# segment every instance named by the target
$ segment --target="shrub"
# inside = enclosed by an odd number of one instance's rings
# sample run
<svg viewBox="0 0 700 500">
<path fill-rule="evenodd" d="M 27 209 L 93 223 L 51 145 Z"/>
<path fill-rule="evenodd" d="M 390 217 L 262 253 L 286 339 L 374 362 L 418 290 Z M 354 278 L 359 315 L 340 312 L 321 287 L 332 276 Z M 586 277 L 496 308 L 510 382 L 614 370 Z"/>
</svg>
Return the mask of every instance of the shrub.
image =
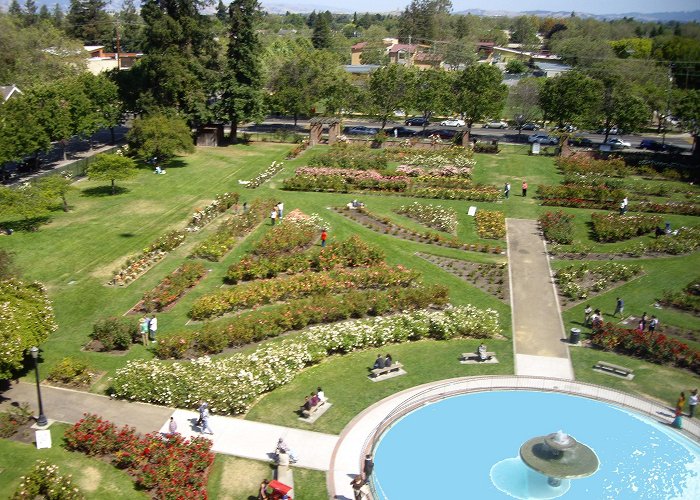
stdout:
<svg viewBox="0 0 700 500">
<path fill-rule="evenodd" d="M 477 232 L 481 238 L 495 239 L 499 239 L 504 237 L 506 233 L 505 216 L 502 211 L 478 210 L 476 214 L 475 220 Z"/>
<path fill-rule="evenodd" d="M 88 363 L 71 357 L 66 357 L 61 360 L 51 371 L 48 376 L 48 380 L 55 382 L 72 385 L 81 386 L 89 385 L 91 381 L 91 371 L 92 369 Z"/>
<path fill-rule="evenodd" d="M 129 348 L 133 338 L 137 334 L 138 329 L 133 320 L 121 317 L 109 317 L 98 320 L 93 326 L 92 339 L 101 342 L 105 350 L 125 350 Z"/>
<path fill-rule="evenodd" d="M 417 220 L 427 226 L 441 231 L 450 232 L 455 232 L 458 224 L 456 210 L 449 208 L 445 208 L 438 205 L 425 205 L 414 201 L 412 204 L 399 207 L 396 212 Z"/>
<path fill-rule="evenodd" d="M 185 263 L 167 276 L 152 290 L 143 294 L 141 309 L 147 312 L 162 311 L 164 308 L 178 300 L 187 290 L 195 285 L 205 274 L 206 270 L 203 264 L 199 263 Z"/>
<path fill-rule="evenodd" d="M 171 358 L 176 359 L 183 357 L 184 353 L 188 351 L 193 345 L 193 334 L 190 332 L 182 332 L 174 334 L 159 336 L 158 341 L 154 346 L 154 351 L 157 357 L 163 359 L 167 359 Z"/>
<path fill-rule="evenodd" d="M 383 152 L 378 153 L 370 148 L 363 146 L 354 145 L 343 143 L 338 143 L 330 147 L 326 152 L 309 159 L 308 164 L 312 166 L 320 166 L 332 168 L 366 169 L 379 169 L 386 168 L 387 162 L 387 154 Z"/>
<path fill-rule="evenodd" d="M 7 411 L 0 412 L 0 438 L 8 438 L 14 435 L 20 427 L 33 419 L 33 411 L 27 403 L 22 403 L 18 406 L 7 405 Z"/>
<path fill-rule="evenodd" d="M 563 211 L 551 212 L 542 213 L 538 220 L 546 239 L 551 242 L 562 244 L 570 244 L 573 240 L 573 232 L 574 228 L 573 223 L 574 215 L 564 213 Z"/>
<path fill-rule="evenodd" d="M 658 226 L 662 224 L 662 218 L 659 216 L 650 216 L 629 214 L 621 215 L 613 213 L 606 214 L 596 213 L 592 213 L 591 216 L 593 227 L 594 238 L 598 241 L 605 242 L 613 242 L 628 239 L 652 232 Z"/>
<path fill-rule="evenodd" d="M 79 500 L 84 498 L 81 492 L 72 482 L 72 476 L 62 476 L 59 472 L 58 467 L 42 460 L 37 460 L 32 468 L 27 475 L 20 478 L 21 483 L 12 497 L 13 500 L 34 500 L 39 498 L 49 500 Z"/>
</svg>

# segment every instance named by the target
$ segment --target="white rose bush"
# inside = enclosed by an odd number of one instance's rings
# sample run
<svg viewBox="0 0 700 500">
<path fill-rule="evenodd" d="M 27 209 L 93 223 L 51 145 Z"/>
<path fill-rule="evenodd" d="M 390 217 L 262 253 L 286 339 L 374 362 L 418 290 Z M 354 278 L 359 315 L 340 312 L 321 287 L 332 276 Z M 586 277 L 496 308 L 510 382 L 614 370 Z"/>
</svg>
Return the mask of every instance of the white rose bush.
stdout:
<svg viewBox="0 0 700 500">
<path fill-rule="evenodd" d="M 488 309 L 482 310 L 468 304 L 467 306 L 449 306 L 441 311 L 424 310 L 388 316 L 311 327 L 299 336 L 271 345 L 263 345 L 248 355 L 239 353 L 226 358 L 203 357 L 191 362 L 164 362 L 156 360 L 134 360 L 116 372 L 112 386 L 113 395 L 120 398 L 177 407 L 190 408 L 202 399 L 208 401 L 213 412 L 221 414 L 238 414 L 246 412 L 257 397 L 289 382 L 303 369 L 332 354 L 343 354 L 372 347 L 430 338 L 443 340 L 459 337 L 490 338 L 501 333 L 498 312 Z"/>
</svg>

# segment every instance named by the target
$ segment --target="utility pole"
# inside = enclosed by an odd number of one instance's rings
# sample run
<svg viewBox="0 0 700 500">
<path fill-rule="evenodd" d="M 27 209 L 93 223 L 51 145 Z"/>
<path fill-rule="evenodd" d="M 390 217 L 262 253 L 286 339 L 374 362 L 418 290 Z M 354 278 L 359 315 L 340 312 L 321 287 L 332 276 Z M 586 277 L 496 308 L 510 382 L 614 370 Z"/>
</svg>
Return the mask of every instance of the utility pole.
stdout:
<svg viewBox="0 0 700 500">
<path fill-rule="evenodd" d="M 670 114 L 671 96 L 673 79 L 672 72 L 672 65 L 673 64 L 669 63 L 668 70 L 668 81 L 667 92 L 666 109 L 663 118 L 663 125 L 662 146 L 666 145 L 665 144 L 665 139 L 667 130 L 667 126 L 668 118 Z"/>
<path fill-rule="evenodd" d="M 121 68 L 121 62 L 120 64 L 121 58 L 120 37 L 120 29 L 119 22 L 117 19 L 116 26 L 116 47 L 117 55 L 116 53 L 117 61 L 117 69 L 120 70 Z"/>
</svg>

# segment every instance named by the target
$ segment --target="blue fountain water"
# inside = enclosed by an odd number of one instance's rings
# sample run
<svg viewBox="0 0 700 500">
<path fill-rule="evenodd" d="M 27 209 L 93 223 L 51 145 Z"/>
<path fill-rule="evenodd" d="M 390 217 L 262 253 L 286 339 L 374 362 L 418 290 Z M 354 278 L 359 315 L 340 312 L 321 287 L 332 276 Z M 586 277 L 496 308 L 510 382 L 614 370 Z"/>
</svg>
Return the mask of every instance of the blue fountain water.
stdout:
<svg viewBox="0 0 700 500">
<path fill-rule="evenodd" d="M 376 450 L 374 484 L 381 498 L 395 500 L 438 498 L 555 498 L 559 496 L 568 499 L 700 499 L 700 446 L 663 424 L 633 412 L 590 399 L 554 393 L 523 391 L 500 391 L 479 393 L 450 398 L 414 411 L 397 422 L 382 438 Z M 533 437 L 545 435 L 560 429 L 594 450 L 600 459 L 600 470 L 588 478 L 566 481 L 556 489 L 549 488 L 544 477 L 529 470 L 518 458 L 518 451 L 522 443 Z"/>
</svg>

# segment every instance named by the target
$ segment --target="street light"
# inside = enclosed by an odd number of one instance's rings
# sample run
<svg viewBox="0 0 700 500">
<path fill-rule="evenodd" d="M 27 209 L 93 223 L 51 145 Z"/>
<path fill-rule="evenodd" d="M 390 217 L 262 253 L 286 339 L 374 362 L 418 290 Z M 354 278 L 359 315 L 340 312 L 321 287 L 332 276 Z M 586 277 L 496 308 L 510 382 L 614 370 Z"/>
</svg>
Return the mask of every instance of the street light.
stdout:
<svg viewBox="0 0 700 500">
<path fill-rule="evenodd" d="M 44 415 L 43 408 L 40 386 L 40 378 L 37 358 L 38 360 L 39 349 L 35 346 L 30 349 L 31 356 L 34 360 L 35 371 L 36 375 L 36 381 L 38 398 L 39 410 L 39 415 L 37 421 L 37 425 L 41 427 L 45 427 L 48 423 L 46 416 Z"/>
</svg>

